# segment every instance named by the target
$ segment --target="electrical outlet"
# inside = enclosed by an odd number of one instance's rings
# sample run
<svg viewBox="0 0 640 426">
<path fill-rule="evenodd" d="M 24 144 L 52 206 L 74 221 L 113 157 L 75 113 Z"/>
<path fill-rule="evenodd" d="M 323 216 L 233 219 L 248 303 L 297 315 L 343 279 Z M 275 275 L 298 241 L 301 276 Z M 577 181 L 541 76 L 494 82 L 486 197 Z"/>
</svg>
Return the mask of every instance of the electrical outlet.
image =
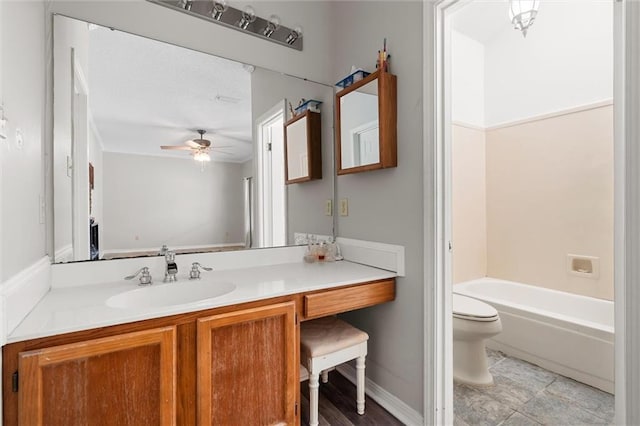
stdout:
<svg viewBox="0 0 640 426">
<path fill-rule="evenodd" d="M 325 215 L 328 216 L 332 216 L 333 214 L 332 200 L 331 199 L 327 199 L 326 201 L 325 208 Z"/>
<path fill-rule="evenodd" d="M 340 200 L 340 216 L 348 216 L 348 199 L 345 198 Z"/>
</svg>

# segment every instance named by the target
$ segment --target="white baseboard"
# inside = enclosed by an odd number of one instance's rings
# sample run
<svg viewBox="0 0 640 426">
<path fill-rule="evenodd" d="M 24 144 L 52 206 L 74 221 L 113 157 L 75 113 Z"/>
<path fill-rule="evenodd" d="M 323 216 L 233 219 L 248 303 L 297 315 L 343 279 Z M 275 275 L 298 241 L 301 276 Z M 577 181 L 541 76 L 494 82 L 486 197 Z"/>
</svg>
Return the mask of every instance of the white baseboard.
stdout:
<svg viewBox="0 0 640 426">
<path fill-rule="evenodd" d="M 418 412 L 368 378 L 365 378 L 365 393 L 368 396 L 403 423 L 410 426 L 416 426 L 423 425 L 423 416 Z M 356 384 L 356 372 L 355 368 L 348 364 L 343 364 L 335 368 L 337 371 L 352 383 Z"/>
<path fill-rule="evenodd" d="M 51 288 L 51 265 L 49 256 L 45 256 L 27 268 L 21 271 L 2 283 L 1 290 L 1 296 L 2 306 L 5 316 L 2 325 L 2 337 L 3 341 L 20 323 Z"/>
<path fill-rule="evenodd" d="M 405 277 L 405 251 L 404 246 L 339 237 L 336 240 L 340 247 L 341 253 L 345 260 L 396 272 L 398 276 Z"/>
</svg>

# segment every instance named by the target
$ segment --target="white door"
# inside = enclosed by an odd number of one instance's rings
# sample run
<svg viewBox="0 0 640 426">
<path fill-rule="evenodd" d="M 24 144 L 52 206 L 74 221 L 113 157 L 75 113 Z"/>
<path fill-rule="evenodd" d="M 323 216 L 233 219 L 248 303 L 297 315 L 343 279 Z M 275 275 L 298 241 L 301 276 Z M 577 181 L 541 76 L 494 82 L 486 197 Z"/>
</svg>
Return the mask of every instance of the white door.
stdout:
<svg viewBox="0 0 640 426">
<path fill-rule="evenodd" d="M 258 234 L 259 238 L 258 247 L 264 247 L 281 246 L 286 245 L 286 193 L 284 163 L 284 101 L 275 106 L 259 118 L 257 123 L 258 141 L 258 174 L 259 178 L 258 191 Z"/>
</svg>

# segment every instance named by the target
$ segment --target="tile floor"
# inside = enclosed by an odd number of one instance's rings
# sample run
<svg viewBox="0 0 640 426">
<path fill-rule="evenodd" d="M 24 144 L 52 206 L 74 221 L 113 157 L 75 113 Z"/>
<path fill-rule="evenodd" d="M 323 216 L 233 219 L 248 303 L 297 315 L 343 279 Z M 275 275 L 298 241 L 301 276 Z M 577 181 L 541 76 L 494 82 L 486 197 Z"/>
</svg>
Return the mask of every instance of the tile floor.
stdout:
<svg viewBox="0 0 640 426">
<path fill-rule="evenodd" d="M 485 388 L 454 384 L 454 426 L 499 425 L 503 426 L 572 425 L 611 425 L 614 421 L 614 397 L 610 394 L 551 372 L 521 360 L 507 356 L 500 352 L 488 350 L 490 369 L 494 377 L 495 386 Z"/>
</svg>

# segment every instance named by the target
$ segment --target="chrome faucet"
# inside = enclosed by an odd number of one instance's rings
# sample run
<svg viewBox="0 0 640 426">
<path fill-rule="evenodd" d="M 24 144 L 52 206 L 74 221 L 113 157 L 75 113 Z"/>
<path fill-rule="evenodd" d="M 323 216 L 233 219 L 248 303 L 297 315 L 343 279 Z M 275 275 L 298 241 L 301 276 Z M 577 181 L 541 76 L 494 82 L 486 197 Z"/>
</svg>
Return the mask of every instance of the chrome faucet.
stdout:
<svg viewBox="0 0 640 426">
<path fill-rule="evenodd" d="M 141 274 L 139 278 L 139 284 L 137 285 L 143 286 L 152 284 L 152 278 L 150 274 L 149 269 L 148 267 L 144 267 L 142 268 L 132 275 L 125 277 L 125 280 L 131 280 L 133 279 L 140 274 Z"/>
<path fill-rule="evenodd" d="M 206 271 L 212 271 L 213 269 L 214 268 L 206 267 L 197 262 L 193 262 L 192 264 L 192 268 L 190 272 L 190 276 L 189 279 L 192 280 L 200 279 L 200 275 L 201 273 L 200 268 Z"/>
<path fill-rule="evenodd" d="M 177 265 L 175 261 L 175 253 L 171 251 L 167 251 L 165 255 L 166 263 L 166 270 L 165 275 L 164 282 L 173 282 L 177 281 L 177 275 L 178 269 Z"/>
</svg>

